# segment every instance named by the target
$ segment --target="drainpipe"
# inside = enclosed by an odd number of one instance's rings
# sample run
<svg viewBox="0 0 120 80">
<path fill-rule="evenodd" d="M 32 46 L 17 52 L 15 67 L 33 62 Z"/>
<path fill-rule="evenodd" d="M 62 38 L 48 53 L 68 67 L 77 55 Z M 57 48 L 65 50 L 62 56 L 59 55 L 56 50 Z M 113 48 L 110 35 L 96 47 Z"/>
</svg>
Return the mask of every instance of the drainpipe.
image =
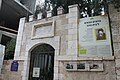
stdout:
<svg viewBox="0 0 120 80">
<path fill-rule="evenodd" d="M 113 44 L 112 34 L 112 30 L 111 27 L 112 29 L 111 22 L 109 10 L 109 5 L 106 0 L 105 0 L 105 4 L 107 9 L 104 11 L 107 12 L 109 21 L 110 31 L 111 39 L 112 51 L 112 55 L 114 55 L 114 51 Z"/>
<path fill-rule="evenodd" d="M 0 9 L 1 11 L 2 1 L 2 0 L 0 0 Z"/>
<path fill-rule="evenodd" d="M 2 32 L 0 30 L 0 43 L 1 45 L 2 36 Z"/>
</svg>

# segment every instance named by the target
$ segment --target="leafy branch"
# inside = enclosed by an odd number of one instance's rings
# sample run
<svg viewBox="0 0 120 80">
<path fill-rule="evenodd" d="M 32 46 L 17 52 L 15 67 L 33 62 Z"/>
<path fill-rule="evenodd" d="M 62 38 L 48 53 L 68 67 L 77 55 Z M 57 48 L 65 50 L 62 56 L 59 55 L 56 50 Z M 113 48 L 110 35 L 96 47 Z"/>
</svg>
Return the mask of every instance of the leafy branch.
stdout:
<svg viewBox="0 0 120 80">
<path fill-rule="evenodd" d="M 16 41 L 15 39 L 11 39 L 6 45 L 5 55 L 4 59 L 13 59 L 14 57 L 14 53 L 15 49 Z"/>
<path fill-rule="evenodd" d="M 37 5 L 38 11 L 36 8 L 37 12 L 36 10 L 37 14 L 39 12 L 45 13 L 44 12 L 51 9 L 49 8 L 52 7 L 53 12 L 53 16 L 56 15 L 57 15 L 57 8 L 59 7 L 63 7 L 64 11 L 64 13 L 68 13 L 68 6 L 75 4 L 78 4 L 80 8 L 80 13 L 81 17 L 83 17 L 90 16 L 88 17 L 94 16 L 101 15 L 101 12 L 107 12 L 105 13 L 109 12 L 106 10 L 108 10 L 108 6 L 109 4 L 113 4 L 114 6 L 117 10 L 118 12 L 120 9 L 120 0 L 45 0 L 44 4 L 40 5 L 42 4 Z"/>
</svg>

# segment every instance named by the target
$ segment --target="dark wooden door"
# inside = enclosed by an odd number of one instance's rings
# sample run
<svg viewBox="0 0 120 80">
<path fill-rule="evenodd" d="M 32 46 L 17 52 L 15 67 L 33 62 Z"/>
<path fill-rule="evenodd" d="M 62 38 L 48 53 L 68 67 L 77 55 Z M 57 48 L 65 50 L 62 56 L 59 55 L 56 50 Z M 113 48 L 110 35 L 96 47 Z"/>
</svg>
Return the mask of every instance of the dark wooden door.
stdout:
<svg viewBox="0 0 120 80">
<path fill-rule="evenodd" d="M 54 74 L 54 50 L 51 46 L 46 44 L 43 44 L 39 46 L 34 49 L 31 53 L 30 67 L 29 72 L 29 80 L 53 80 Z"/>
</svg>

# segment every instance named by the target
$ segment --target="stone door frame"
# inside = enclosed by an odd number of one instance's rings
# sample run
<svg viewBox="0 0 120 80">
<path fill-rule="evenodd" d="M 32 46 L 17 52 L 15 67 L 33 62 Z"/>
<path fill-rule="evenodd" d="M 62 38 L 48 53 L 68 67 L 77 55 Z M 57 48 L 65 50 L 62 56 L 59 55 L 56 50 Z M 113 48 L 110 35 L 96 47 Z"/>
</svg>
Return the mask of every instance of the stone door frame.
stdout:
<svg viewBox="0 0 120 80">
<path fill-rule="evenodd" d="M 23 70 L 21 74 L 22 74 L 22 80 L 28 80 L 29 75 L 29 71 L 30 59 L 30 55 L 32 50 L 37 46 L 41 44 L 48 44 L 52 46 L 55 50 L 54 61 L 54 80 L 58 80 L 58 65 L 59 67 L 58 63 L 59 64 L 57 60 L 57 56 L 59 56 L 60 44 L 60 37 L 58 36 L 53 36 L 55 37 L 41 39 L 29 40 L 27 42 L 25 56 L 23 66 Z"/>
</svg>

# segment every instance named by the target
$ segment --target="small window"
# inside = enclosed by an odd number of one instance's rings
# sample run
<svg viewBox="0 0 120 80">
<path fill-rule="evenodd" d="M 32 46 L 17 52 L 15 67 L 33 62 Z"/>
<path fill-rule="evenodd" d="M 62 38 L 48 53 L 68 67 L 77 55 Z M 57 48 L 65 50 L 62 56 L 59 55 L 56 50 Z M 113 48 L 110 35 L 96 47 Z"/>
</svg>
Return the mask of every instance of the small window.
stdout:
<svg viewBox="0 0 120 80">
<path fill-rule="evenodd" d="M 2 35 L 1 44 L 4 45 L 5 45 L 5 53 L 4 60 L 14 59 L 12 58 L 14 58 L 14 54 L 16 42 L 16 39 L 9 37 L 5 35 Z"/>
</svg>

